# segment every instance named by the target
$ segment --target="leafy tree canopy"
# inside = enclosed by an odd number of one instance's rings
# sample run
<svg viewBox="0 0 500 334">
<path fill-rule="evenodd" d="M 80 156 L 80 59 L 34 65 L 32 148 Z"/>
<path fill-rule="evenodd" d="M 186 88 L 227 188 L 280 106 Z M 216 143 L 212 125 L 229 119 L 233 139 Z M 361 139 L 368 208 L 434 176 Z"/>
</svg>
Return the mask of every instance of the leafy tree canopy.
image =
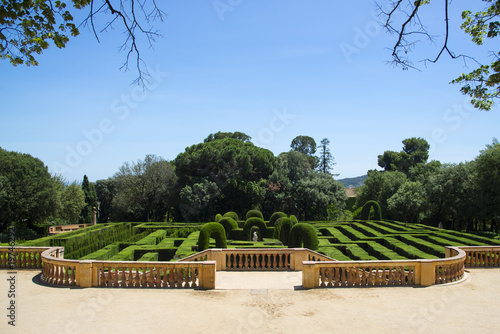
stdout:
<svg viewBox="0 0 500 334">
<path fill-rule="evenodd" d="M 383 155 L 378 155 L 378 165 L 386 171 L 400 171 L 408 175 L 410 168 L 422 163 L 426 163 L 429 155 L 430 146 L 425 139 L 413 137 L 403 140 L 403 149 L 401 152 L 385 151 Z"/>
</svg>

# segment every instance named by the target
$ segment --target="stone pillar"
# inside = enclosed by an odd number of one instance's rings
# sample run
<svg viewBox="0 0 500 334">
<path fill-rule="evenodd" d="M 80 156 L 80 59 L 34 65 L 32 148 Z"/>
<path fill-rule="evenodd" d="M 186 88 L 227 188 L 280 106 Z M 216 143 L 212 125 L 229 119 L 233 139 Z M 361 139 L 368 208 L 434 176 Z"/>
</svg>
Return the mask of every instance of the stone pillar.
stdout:
<svg viewBox="0 0 500 334">
<path fill-rule="evenodd" d="M 76 268 L 76 273 L 77 285 L 84 288 L 92 287 L 92 275 L 92 269 L 93 261 L 87 260 L 83 261 L 80 261 Z"/>
<path fill-rule="evenodd" d="M 200 288 L 209 290 L 210 289 L 215 289 L 216 281 L 216 276 L 215 278 L 216 270 L 216 262 L 214 261 L 205 261 L 203 262 L 202 263 L 202 268 L 200 272 L 199 282 Z"/>
<path fill-rule="evenodd" d="M 317 270 L 316 269 L 315 262 L 311 261 L 304 261 L 302 264 L 302 284 L 304 289 L 311 289 L 315 288 L 319 286 L 319 275 L 316 274 Z"/>
<path fill-rule="evenodd" d="M 425 260 L 421 262 L 420 279 L 420 285 L 423 286 L 430 286 L 434 284 L 435 282 L 435 269 L 434 264 L 432 260 Z"/>
<path fill-rule="evenodd" d="M 93 212 L 92 221 L 92 225 L 96 225 L 96 214 L 97 212 L 95 207 L 93 207 Z"/>
<path fill-rule="evenodd" d="M 222 249 L 210 249 L 209 254 L 208 260 L 217 262 L 216 263 L 216 269 L 217 271 L 221 271 L 225 270 L 226 265 L 225 262 L 225 257 L 223 254 Z"/>
</svg>

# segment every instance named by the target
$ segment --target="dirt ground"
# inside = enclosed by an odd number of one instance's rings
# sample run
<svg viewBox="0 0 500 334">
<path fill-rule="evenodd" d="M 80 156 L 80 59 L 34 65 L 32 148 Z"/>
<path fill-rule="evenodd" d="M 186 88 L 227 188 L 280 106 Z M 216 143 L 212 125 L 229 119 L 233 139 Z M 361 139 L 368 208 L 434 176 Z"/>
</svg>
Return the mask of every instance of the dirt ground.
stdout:
<svg viewBox="0 0 500 334">
<path fill-rule="evenodd" d="M 420 288 L 357 288 L 304 290 L 300 289 L 300 273 L 218 273 L 216 290 L 209 291 L 189 290 L 74 288 L 55 288 L 36 284 L 39 271 L 18 271 L 15 275 L 15 297 L 9 296 L 11 274 L 4 270 L 0 271 L 0 308 L 4 314 L 0 318 L 0 333 L 243 333 L 425 333 L 429 331 L 441 333 L 494 333 L 500 331 L 498 316 L 500 312 L 500 269 L 472 269 L 466 280 L 458 284 Z M 15 327 L 8 324 L 11 300 L 15 302 Z"/>
</svg>

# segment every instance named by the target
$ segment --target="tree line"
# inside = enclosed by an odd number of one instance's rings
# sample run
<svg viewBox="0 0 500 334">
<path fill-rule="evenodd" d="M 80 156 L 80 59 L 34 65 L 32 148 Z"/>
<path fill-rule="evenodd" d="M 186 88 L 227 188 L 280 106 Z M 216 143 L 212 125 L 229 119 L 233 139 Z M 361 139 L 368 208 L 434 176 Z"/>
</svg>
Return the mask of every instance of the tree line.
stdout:
<svg viewBox="0 0 500 334">
<path fill-rule="evenodd" d="M 380 204 L 384 218 L 413 223 L 423 223 L 437 227 L 441 226 L 450 229 L 473 231 L 493 231 L 498 234 L 500 211 L 500 144 L 496 139 L 483 150 L 479 154 L 473 161 L 454 164 L 444 164 L 438 161 L 428 161 L 429 144 L 423 138 L 410 138 L 403 141 L 403 148 L 401 152 L 387 151 L 378 156 L 378 164 L 384 171 L 370 170 L 362 188 L 357 188 L 357 205 L 360 211 L 361 206 L 369 200 L 375 200 Z"/>
<path fill-rule="evenodd" d="M 213 220 L 217 212 L 235 211 L 242 214 L 251 209 L 259 209 L 269 216 L 275 211 L 289 212 L 305 220 L 334 219 L 343 209 L 346 198 L 344 187 L 333 179 L 332 173 L 334 162 L 326 138 L 318 147 L 312 137 L 298 136 L 293 140 L 290 152 L 284 152 L 276 156 L 269 150 L 255 146 L 248 135 L 240 132 L 219 132 L 210 135 L 201 143 L 188 147 L 171 162 L 155 155 L 148 155 L 142 160 L 125 162 L 111 178 L 90 182 L 85 175 L 82 182 L 68 183 L 59 175 L 51 175 L 42 161 L 29 155 L 0 149 L 0 217 L 3 229 L 14 222 L 33 227 L 36 223 L 50 222 L 58 224 L 75 223 L 91 223 L 93 207 L 98 208 L 98 222 L 119 221 L 185 221 L 192 222 Z M 317 157 L 314 152 L 319 147 L 321 154 Z"/>
</svg>

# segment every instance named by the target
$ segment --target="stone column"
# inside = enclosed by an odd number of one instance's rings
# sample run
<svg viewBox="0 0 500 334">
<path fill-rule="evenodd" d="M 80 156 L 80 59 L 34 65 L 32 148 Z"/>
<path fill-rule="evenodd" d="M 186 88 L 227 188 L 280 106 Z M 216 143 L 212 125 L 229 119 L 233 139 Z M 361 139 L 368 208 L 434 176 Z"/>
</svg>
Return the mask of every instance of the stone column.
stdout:
<svg viewBox="0 0 500 334">
<path fill-rule="evenodd" d="M 216 276 L 215 278 L 216 270 L 216 262 L 214 261 L 205 261 L 203 262 L 202 263 L 202 268 L 200 272 L 199 282 L 200 288 L 209 290 L 210 289 L 215 289 L 216 281 Z"/>
<path fill-rule="evenodd" d="M 79 286 L 85 288 L 92 287 L 92 269 L 93 261 L 87 260 L 83 261 L 81 261 L 77 264 L 76 271 L 76 275 L 77 282 Z"/>
</svg>

